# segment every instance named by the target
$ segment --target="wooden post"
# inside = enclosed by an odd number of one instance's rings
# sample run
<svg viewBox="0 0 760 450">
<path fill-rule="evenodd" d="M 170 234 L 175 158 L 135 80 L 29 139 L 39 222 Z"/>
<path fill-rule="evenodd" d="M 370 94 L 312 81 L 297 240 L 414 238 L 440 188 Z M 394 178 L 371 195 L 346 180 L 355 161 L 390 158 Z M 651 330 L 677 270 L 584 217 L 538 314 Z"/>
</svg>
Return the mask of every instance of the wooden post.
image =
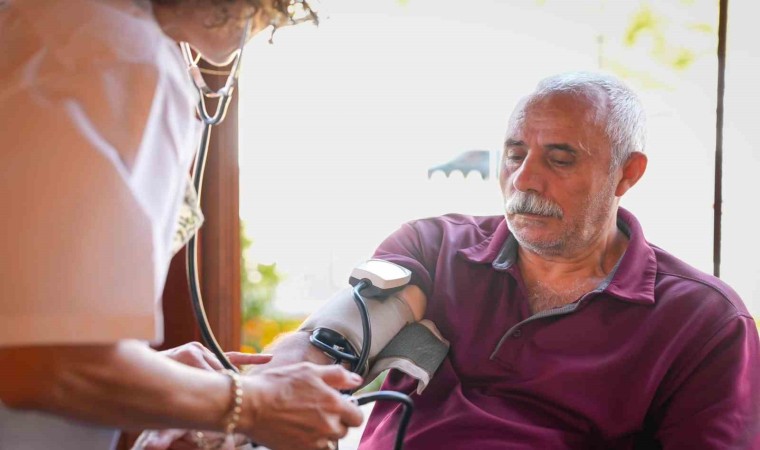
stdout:
<svg viewBox="0 0 760 450">
<path fill-rule="evenodd" d="M 241 254 L 239 208 L 238 123 L 238 93 L 236 89 L 229 106 L 225 120 L 220 124 L 212 128 L 201 201 L 205 219 L 200 235 L 200 254 L 201 288 L 210 325 L 220 345 L 226 350 L 239 350 L 241 342 Z M 206 75 L 208 82 L 216 82 L 220 87 L 226 80 L 226 75 Z"/>
</svg>

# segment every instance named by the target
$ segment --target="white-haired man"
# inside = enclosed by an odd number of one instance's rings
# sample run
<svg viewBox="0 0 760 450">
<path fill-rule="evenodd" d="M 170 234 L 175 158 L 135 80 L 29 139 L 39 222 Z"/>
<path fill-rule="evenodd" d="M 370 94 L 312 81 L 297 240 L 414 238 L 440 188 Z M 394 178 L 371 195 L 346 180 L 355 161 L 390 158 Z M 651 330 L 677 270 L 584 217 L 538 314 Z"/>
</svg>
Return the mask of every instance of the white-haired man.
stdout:
<svg viewBox="0 0 760 450">
<path fill-rule="evenodd" d="M 642 106 L 634 92 L 613 77 L 590 73 L 573 73 L 546 78 L 516 108 L 509 121 L 500 173 L 506 215 L 490 217 L 451 215 L 408 222 L 379 246 L 374 257 L 400 264 L 412 272 L 411 284 L 400 295 L 420 317 L 433 321 L 451 348 L 422 394 L 413 393 L 418 380 L 392 370 L 383 388 L 410 393 L 416 405 L 406 438 L 406 448 L 495 449 L 687 448 L 692 449 L 760 448 L 760 360 L 757 327 L 737 294 L 722 281 L 700 272 L 647 241 L 634 215 L 618 206 L 621 197 L 638 182 L 648 165 L 644 152 L 645 120 Z M 391 448 L 401 410 L 396 404 L 376 404 L 363 437 L 362 448 Z M 326 357 L 308 346 L 307 333 L 298 332 L 283 339 L 273 348 L 275 363 L 298 357 L 326 363 Z"/>
</svg>

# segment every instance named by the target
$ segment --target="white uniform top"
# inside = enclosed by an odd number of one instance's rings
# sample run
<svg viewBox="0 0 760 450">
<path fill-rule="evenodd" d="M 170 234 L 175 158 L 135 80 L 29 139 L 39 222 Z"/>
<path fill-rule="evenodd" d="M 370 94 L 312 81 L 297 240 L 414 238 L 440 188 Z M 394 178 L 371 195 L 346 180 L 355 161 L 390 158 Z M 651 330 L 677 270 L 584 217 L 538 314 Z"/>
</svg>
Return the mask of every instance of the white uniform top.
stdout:
<svg viewBox="0 0 760 450">
<path fill-rule="evenodd" d="M 118 0 L 0 0 L 0 214 L 0 346 L 105 343 L 126 339 L 160 342 L 163 338 L 160 298 L 172 253 L 172 240 L 192 158 L 202 126 L 193 113 L 197 98 L 176 43 L 164 35 L 152 15 L 148 1 Z M 34 413 L 23 413 L 0 407 L 0 449 L 109 449 L 117 433 Z"/>
</svg>

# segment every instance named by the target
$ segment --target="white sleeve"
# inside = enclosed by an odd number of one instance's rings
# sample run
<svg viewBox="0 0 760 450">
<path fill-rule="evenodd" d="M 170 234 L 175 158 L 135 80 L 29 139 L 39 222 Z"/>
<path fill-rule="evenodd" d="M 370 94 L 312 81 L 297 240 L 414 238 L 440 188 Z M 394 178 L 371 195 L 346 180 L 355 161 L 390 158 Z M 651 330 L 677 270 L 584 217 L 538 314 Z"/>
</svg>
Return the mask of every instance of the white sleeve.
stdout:
<svg viewBox="0 0 760 450">
<path fill-rule="evenodd" d="M 27 86 L 13 78 L 0 89 L 0 310 L 0 346 L 46 344 L 107 343 L 128 338 L 153 341 L 163 340 L 163 322 L 160 299 L 171 253 L 169 246 L 185 184 L 190 153 L 177 153 L 195 144 L 198 128 L 192 122 L 192 101 L 177 87 L 177 80 L 156 73 L 139 73 L 152 68 L 135 66 L 136 73 L 126 66 L 103 72 L 102 82 L 81 86 L 93 77 L 39 78 L 41 86 Z M 120 125 L 123 132 L 138 134 L 138 141 L 118 135 Z"/>
<path fill-rule="evenodd" d="M 194 97 L 177 45 L 165 36 L 150 15 L 126 2 L 125 9 L 93 1 L 86 28 L 78 20 L 57 20 L 69 10 L 62 2 L 21 2 L 0 18 L 0 42 L 11 42 L 0 64 L 0 174 L 0 346 L 66 343 L 104 343 L 129 338 L 153 341 L 164 339 L 160 299 L 170 258 L 172 240 L 200 125 L 194 118 Z"/>
<path fill-rule="evenodd" d="M 0 121 L 0 135 L 5 139 L 0 180 L 0 196 L 2 203 L 0 226 L 0 345 L 109 342 L 128 337 L 151 341 L 158 337 L 160 315 L 156 315 L 152 232 L 151 224 L 114 164 L 93 148 L 92 142 L 75 127 L 63 104 L 47 105 L 22 97 L 27 93 L 21 92 L 13 100 L 16 115 Z"/>
</svg>

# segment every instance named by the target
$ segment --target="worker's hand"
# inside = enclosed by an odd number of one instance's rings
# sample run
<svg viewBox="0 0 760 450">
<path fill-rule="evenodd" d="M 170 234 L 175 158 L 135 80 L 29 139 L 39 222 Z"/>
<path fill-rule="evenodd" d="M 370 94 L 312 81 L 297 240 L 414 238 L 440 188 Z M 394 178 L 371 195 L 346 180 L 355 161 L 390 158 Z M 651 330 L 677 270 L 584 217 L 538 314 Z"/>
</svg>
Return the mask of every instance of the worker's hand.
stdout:
<svg viewBox="0 0 760 450">
<path fill-rule="evenodd" d="M 341 395 L 338 390 L 357 388 L 362 383 L 361 378 L 336 365 L 320 366 L 305 362 L 258 372 L 244 377 L 244 414 L 249 417 L 247 429 L 237 429 L 249 436 L 256 442 L 273 450 L 286 449 L 322 450 L 331 448 L 330 444 L 345 436 L 349 427 L 360 426 L 363 420 L 359 407 Z M 146 450 L 181 450 L 197 448 L 192 431 L 172 429 L 142 433 L 138 448 Z M 219 434 L 207 434 L 210 439 L 219 438 Z M 241 445 L 241 436 L 237 436 L 235 445 Z M 230 444 L 223 449 L 234 447 Z"/>
<path fill-rule="evenodd" d="M 206 370 L 218 371 L 224 368 L 213 353 L 201 344 L 197 342 L 191 342 L 175 348 L 159 352 L 163 355 L 183 364 L 194 367 Z M 243 365 L 264 364 L 270 361 L 273 356 L 265 354 L 252 354 L 237 352 L 227 352 L 225 354 L 232 364 L 239 367 Z"/>
<path fill-rule="evenodd" d="M 362 378 L 336 365 L 322 366 L 309 363 L 299 363 L 257 372 L 243 378 L 245 395 L 243 412 L 246 417 L 238 431 L 246 434 L 257 443 L 274 450 L 285 449 L 322 450 L 331 448 L 332 443 L 346 435 L 349 427 L 361 426 L 363 419 L 362 412 L 356 404 L 340 394 L 337 390 L 354 389 L 362 383 Z"/>
</svg>

